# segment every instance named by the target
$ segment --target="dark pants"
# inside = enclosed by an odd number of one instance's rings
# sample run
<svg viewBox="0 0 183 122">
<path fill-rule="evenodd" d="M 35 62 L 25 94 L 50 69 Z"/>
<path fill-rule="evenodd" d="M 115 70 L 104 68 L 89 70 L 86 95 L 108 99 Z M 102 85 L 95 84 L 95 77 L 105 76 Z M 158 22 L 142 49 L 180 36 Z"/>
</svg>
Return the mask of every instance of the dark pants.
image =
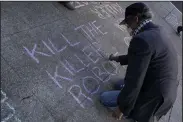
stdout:
<svg viewBox="0 0 183 122">
<path fill-rule="evenodd" d="M 115 85 L 115 90 L 103 92 L 100 97 L 100 102 L 105 106 L 113 110 L 114 110 L 118 107 L 117 100 L 118 96 L 121 91 L 122 87 L 123 89 L 124 83 L 125 82 L 121 81 L 116 84 Z M 157 121 L 156 117 L 152 116 L 152 119 L 151 117 L 149 122 L 157 122 Z M 136 122 L 135 120 L 131 119 L 126 119 L 122 121 L 126 122 Z"/>
</svg>

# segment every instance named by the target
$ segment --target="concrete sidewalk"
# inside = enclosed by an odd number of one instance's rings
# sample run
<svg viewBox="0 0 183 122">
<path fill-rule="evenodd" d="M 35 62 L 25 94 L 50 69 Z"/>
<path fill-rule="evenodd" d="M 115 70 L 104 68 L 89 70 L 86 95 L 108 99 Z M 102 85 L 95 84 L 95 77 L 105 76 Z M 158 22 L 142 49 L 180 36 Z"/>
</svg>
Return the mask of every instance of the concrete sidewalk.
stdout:
<svg viewBox="0 0 183 122">
<path fill-rule="evenodd" d="M 111 116 L 111 112 L 102 106 L 99 102 L 99 97 L 101 92 L 111 89 L 111 85 L 125 76 L 126 67 L 122 67 L 118 64 L 113 62 L 109 62 L 107 58 L 111 53 L 120 54 L 126 54 L 129 44 L 130 38 L 124 27 L 117 24 L 124 18 L 124 9 L 133 2 L 77 2 L 73 3 L 77 9 L 73 11 L 69 11 L 57 2 L 1 2 L 1 91 L 1 121 L 8 122 L 116 122 Z M 151 8 L 154 14 L 154 22 L 164 27 L 177 50 L 177 54 L 179 58 L 179 77 L 180 82 L 177 95 L 177 99 L 173 108 L 166 116 L 161 119 L 161 122 L 182 122 L 182 42 L 181 37 L 177 36 L 175 31 L 177 26 L 182 24 L 182 14 L 169 2 L 146 2 Z"/>
</svg>

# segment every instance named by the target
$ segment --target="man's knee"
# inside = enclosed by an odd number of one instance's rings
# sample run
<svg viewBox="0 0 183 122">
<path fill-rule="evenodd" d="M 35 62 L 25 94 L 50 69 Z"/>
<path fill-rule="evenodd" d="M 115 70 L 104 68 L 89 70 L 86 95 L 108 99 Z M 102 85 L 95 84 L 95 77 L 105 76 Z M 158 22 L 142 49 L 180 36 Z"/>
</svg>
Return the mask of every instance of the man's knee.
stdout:
<svg viewBox="0 0 183 122">
<path fill-rule="evenodd" d="M 104 106 L 111 107 L 116 107 L 117 105 L 117 98 L 120 92 L 121 91 L 106 91 L 108 92 L 103 92 L 100 96 L 100 101 Z"/>
</svg>

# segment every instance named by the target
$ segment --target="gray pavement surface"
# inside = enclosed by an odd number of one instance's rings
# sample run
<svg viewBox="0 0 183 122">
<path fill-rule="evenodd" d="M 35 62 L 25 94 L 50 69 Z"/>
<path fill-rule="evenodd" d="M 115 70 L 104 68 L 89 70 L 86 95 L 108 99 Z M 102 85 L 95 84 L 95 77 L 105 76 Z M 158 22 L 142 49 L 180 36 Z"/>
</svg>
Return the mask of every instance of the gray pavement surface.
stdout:
<svg viewBox="0 0 183 122">
<path fill-rule="evenodd" d="M 126 69 L 118 64 L 113 62 L 109 62 L 107 58 L 111 53 L 120 54 L 126 54 L 130 38 L 124 27 L 117 24 L 124 18 L 124 9 L 133 2 L 74 2 L 73 5 L 78 9 L 71 11 L 56 2 L 1 2 L 1 106 L 1 121 L 4 122 L 116 122 L 111 116 L 111 112 L 100 104 L 99 100 L 100 94 L 104 91 L 112 89 L 112 84 L 116 81 L 118 81 L 124 77 Z M 182 13 L 176 9 L 170 2 L 145 2 L 152 10 L 154 14 L 154 22 L 163 27 L 172 40 L 174 45 L 177 50 L 177 54 L 179 58 L 179 73 L 178 78 L 180 82 L 177 94 L 177 99 L 172 109 L 167 115 L 162 118 L 160 122 L 182 122 L 182 38 L 176 35 L 176 27 L 182 23 Z"/>
</svg>

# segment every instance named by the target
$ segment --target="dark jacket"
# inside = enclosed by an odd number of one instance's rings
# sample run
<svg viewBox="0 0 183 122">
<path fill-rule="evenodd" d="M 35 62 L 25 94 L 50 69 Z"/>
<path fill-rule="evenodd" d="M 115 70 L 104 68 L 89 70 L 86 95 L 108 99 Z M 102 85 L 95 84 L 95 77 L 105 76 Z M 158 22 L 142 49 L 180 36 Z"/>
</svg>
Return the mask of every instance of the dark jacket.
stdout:
<svg viewBox="0 0 183 122">
<path fill-rule="evenodd" d="M 122 65 L 128 65 L 125 78 L 125 86 L 121 91 L 118 97 L 118 103 L 119 107 L 123 114 L 140 122 L 149 122 L 152 116 L 156 116 L 159 118 L 167 113 L 172 106 L 175 101 L 177 94 L 178 80 L 177 82 L 178 67 L 177 54 L 174 48 L 172 43 L 168 37 L 167 39 L 167 34 L 164 33 L 161 28 L 151 22 L 142 28 L 138 35 L 133 37 L 130 43 L 127 55 L 119 56 L 118 62 Z"/>
</svg>

